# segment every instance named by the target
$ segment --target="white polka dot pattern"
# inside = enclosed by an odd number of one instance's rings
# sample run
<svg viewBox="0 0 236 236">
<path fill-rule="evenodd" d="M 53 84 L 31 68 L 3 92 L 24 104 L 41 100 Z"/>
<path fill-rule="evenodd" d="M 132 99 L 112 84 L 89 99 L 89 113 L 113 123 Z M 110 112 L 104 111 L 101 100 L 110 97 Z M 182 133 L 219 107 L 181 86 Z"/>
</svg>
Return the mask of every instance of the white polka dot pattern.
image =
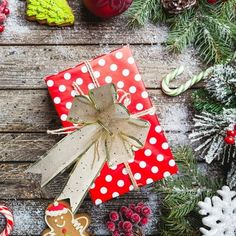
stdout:
<svg viewBox="0 0 236 236">
<path fill-rule="evenodd" d="M 134 65 L 134 58 L 133 57 L 129 57 L 128 59 L 128 63 L 132 65 L 133 63 Z"/>
<path fill-rule="evenodd" d="M 162 145 L 162 148 L 165 150 L 167 150 L 169 147 L 168 143 L 164 142 Z"/>
<path fill-rule="evenodd" d="M 136 105 L 136 109 L 139 111 L 141 111 L 143 108 L 143 104 L 139 103 Z"/>
<path fill-rule="evenodd" d="M 110 70 L 114 72 L 114 70 L 115 72 L 118 68 L 116 64 L 113 64 L 110 66 Z"/>
<path fill-rule="evenodd" d="M 117 87 L 121 89 L 122 88 L 124 87 L 124 82 L 123 81 L 119 81 L 117 84 Z"/>
<path fill-rule="evenodd" d="M 62 101 L 61 100 L 59 97 L 55 97 L 54 99 L 54 103 L 57 104 L 58 104 Z"/>
<path fill-rule="evenodd" d="M 150 144 L 156 144 L 157 143 L 157 139 L 155 137 L 151 137 L 149 140 Z"/>
<path fill-rule="evenodd" d="M 124 185 L 124 181 L 123 180 L 119 180 L 117 183 L 117 184 L 119 187 L 123 187 Z"/>
<path fill-rule="evenodd" d="M 52 87 L 54 84 L 53 80 L 48 80 L 47 82 L 47 86 L 50 87 Z"/>
<path fill-rule="evenodd" d="M 69 109 L 71 109 L 72 105 L 72 103 L 71 102 L 67 102 L 66 104 L 66 108 Z"/>
<path fill-rule="evenodd" d="M 114 192 L 112 195 L 113 198 L 115 198 L 119 196 L 119 193 L 118 192 Z"/>
<path fill-rule="evenodd" d="M 106 84 L 107 83 L 111 83 L 112 81 L 112 77 L 110 76 L 106 76 L 105 79 Z"/>
<path fill-rule="evenodd" d="M 141 174 L 139 173 L 135 173 L 134 177 L 136 180 L 140 180 L 141 178 Z"/>
<path fill-rule="evenodd" d="M 70 80 L 71 78 L 71 74 L 69 73 L 65 73 L 64 76 L 65 81 L 66 80 Z"/>
<path fill-rule="evenodd" d="M 150 149 L 146 149 L 144 153 L 144 155 L 148 157 L 151 156 L 152 152 Z"/>
<path fill-rule="evenodd" d="M 147 165 L 145 161 L 141 161 L 139 164 L 140 168 L 145 168 Z"/>
<path fill-rule="evenodd" d="M 105 66 L 106 62 L 104 59 L 100 59 L 98 62 L 99 65 L 101 66 Z"/>
<path fill-rule="evenodd" d="M 79 85 L 79 86 L 83 84 L 83 79 L 81 78 L 77 78 L 76 80 L 76 84 Z"/>
<path fill-rule="evenodd" d="M 64 85 L 60 85 L 59 88 L 60 93 L 61 92 L 65 92 L 66 90 L 66 86 Z"/>
<path fill-rule="evenodd" d="M 106 187 L 102 187 L 100 190 L 100 191 L 102 194 L 106 194 L 108 190 L 107 189 Z"/>
<path fill-rule="evenodd" d="M 130 72 L 128 69 L 124 69 L 122 72 L 122 75 L 125 77 L 129 76 Z"/>
<path fill-rule="evenodd" d="M 98 205 L 102 203 L 102 200 L 100 199 L 96 199 L 95 202 L 96 205 Z"/>
<path fill-rule="evenodd" d="M 60 118 L 61 118 L 62 121 L 66 121 L 67 119 L 67 115 L 66 114 L 62 114 Z"/>
<path fill-rule="evenodd" d="M 107 175 L 105 178 L 106 182 L 111 182 L 112 180 L 112 176 L 111 175 Z"/>
<path fill-rule="evenodd" d="M 123 55 L 123 53 L 121 52 L 117 52 L 116 55 L 117 60 L 118 59 L 122 59 Z"/>
<path fill-rule="evenodd" d="M 157 157 L 157 161 L 162 162 L 164 160 L 164 156 L 162 154 L 158 154 Z"/>
<path fill-rule="evenodd" d="M 135 86 L 131 86 L 129 89 L 129 92 L 133 94 L 133 93 L 137 92 L 135 91 L 137 90 Z"/>
</svg>

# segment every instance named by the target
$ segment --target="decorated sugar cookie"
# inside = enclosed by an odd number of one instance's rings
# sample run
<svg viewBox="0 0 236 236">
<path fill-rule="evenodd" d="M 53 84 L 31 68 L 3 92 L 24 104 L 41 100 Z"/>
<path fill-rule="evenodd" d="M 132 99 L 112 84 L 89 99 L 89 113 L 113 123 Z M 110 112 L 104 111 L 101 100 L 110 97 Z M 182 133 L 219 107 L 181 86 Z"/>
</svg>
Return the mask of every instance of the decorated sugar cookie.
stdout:
<svg viewBox="0 0 236 236">
<path fill-rule="evenodd" d="M 73 25 L 74 23 L 74 16 L 72 10 L 68 4 L 66 0 L 27 0 L 27 7 L 26 16 L 27 20 L 32 21 L 36 21 L 40 23 L 41 24 L 46 24 L 50 26 L 66 26 Z"/>
<path fill-rule="evenodd" d="M 88 215 L 84 214 L 81 214 L 73 215 L 71 208 L 68 202 L 64 201 L 56 201 L 48 206 L 45 213 L 45 219 L 46 223 L 49 227 L 49 228 L 43 231 L 42 236 L 89 236 L 89 235 L 86 231 L 90 223 L 90 219 Z"/>
</svg>

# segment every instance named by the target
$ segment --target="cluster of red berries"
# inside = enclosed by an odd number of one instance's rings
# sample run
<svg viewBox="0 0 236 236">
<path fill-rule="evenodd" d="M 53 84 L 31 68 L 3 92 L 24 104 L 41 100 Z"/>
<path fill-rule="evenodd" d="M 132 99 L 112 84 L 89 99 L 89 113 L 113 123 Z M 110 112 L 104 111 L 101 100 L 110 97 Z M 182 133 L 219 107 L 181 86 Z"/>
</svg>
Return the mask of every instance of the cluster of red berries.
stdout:
<svg viewBox="0 0 236 236">
<path fill-rule="evenodd" d="M 6 0 L 0 0 L 0 33 L 4 31 L 5 30 L 5 26 L 3 24 L 5 21 L 7 17 L 10 13 L 10 11 L 7 7 L 8 5 L 8 1 Z"/>
<path fill-rule="evenodd" d="M 233 145 L 235 144 L 236 132 L 236 125 L 235 123 L 234 128 L 233 130 L 227 130 L 226 133 L 226 137 L 224 139 L 225 143 L 230 144 L 228 145 Z"/>
<path fill-rule="evenodd" d="M 139 231 L 141 231 L 141 226 L 142 226 L 146 225 L 151 214 L 151 209 L 143 203 L 141 202 L 136 205 L 134 204 L 130 204 L 127 208 L 126 206 L 122 206 L 119 211 L 111 211 L 109 215 L 109 219 L 106 224 L 107 227 L 110 232 L 112 232 L 112 236 L 134 236 L 134 232 Z"/>
</svg>

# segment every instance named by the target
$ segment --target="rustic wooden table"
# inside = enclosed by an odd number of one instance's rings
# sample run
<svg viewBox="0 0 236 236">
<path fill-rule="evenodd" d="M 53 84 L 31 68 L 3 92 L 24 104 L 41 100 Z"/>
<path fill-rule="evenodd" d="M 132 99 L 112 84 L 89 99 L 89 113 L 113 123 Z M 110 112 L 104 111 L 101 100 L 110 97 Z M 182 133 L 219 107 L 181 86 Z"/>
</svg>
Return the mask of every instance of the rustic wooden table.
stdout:
<svg viewBox="0 0 236 236">
<path fill-rule="evenodd" d="M 177 66 L 184 65 L 186 69 L 185 73 L 176 83 L 180 83 L 199 71 L 201 66 L 192 48 L 181 55 L 170 55 L 163 44 L 166 38 L 167 32 L 166 28 L 149 24 L 144 28 L 131 30 L 126 27 L 126 20 L 124 16 L 107 21 L 100 21 L 94 18 L 82 9 L 79 1 L 69 1 L 76 15 L 76 24 L 70 28 L 52 28 L 25 21 L 25 1 L 10 0 L 11 14 L 6 25 L 6 30 L 0 37 L 0 170 L 0 201 L 14 210 L 15 226 L 13 235 L 19 236 L 28 235 L 39 235 L 44 228 L 44 211 L 47 205 L 59 192 L 68 175 L 67 173 L 58 177 L 42 190 L 39 185 L 40 180 L 30 178 L 24 172 L 29 165 L 37 160 L 44 153 L 56 143 L 60 137 L 47 135 L 46 130 L 60 127 L 60 123 L 42 78 L 47 75 L 77 64 L 81 61 L 117 48 L 124 44 L 130 44 L 144 81 L 158 110 L 157 112 L 168 139 L 172 147 L 189 143 L 187 136 L 191 128 L 191 118 L 192 114 L 189 105 L 190 91 L 181 96 L 174 98 L 170 98 L 163 95 L 160 89 L 160 81 L 165 75 Z M 149 203 L 153 211 L 153 217 L 151 222 L 146 228 L 147 235 L 158 235 L 159 198 L 157 194 L 152 192 L 152 185 L 144 188 L 139 192 L 131 193 L 102 205 L 94 206 L 88 196 L 80 210 L 91 214 L 92 218 L 91 232 L 97 235 L 107 235 L 103 219 L 110 210 L 133 201 L 137 202 L 141 200 Z M 4 225 L 4 220 L 0 216 L 0 230 Z"/>
</svg>

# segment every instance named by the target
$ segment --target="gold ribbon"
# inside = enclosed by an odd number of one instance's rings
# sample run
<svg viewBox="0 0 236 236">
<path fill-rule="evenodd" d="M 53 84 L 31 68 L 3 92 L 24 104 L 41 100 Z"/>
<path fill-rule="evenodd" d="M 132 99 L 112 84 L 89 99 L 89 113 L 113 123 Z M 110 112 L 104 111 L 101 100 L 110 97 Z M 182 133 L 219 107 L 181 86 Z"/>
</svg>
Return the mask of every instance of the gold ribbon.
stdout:
<svg viewBox="0 0 236 236">
<path fill-rule="evenodd" d="M 115 87 L 112 83 L 101 87 L 94 76 L 92 68 L 88 62 L 85 62 L 96 88 L 89 91 L 88 96 L 80 95 L 75 97 L 70 111 L 68 116 L 68 120 L 76 125 L 73 127 L 74 131 L 69 127 L 50 132 L 53 133 L 69 133 L 41 158 L 41 160 L 29 168 L 26 172 L 37 173 L 42 175 L 41 185 L 44 186 L 57 175 L 75 163 L 69 179 L 58 199 L 58 200 L 68 198 L 71 200 L 71 206 L 74 212 L 75 212 L 82 202 L 87 193 L 106 162 L 108 162 L 109 166 L 116 165 L 124 163 L 133 183 L 136 188 L 138 187 L 137 183 L 127 162 L 134 159 L 134 152 L 133 148 L 139 149 L 143 147 L 150 127 L 149 122 L 138 118 L 140 116 L 154 112 L 154 108 L 149 109 L 134 115 L 130 115 L 126 107 L 117 101 L 117 92 Z"/>
</svg>

